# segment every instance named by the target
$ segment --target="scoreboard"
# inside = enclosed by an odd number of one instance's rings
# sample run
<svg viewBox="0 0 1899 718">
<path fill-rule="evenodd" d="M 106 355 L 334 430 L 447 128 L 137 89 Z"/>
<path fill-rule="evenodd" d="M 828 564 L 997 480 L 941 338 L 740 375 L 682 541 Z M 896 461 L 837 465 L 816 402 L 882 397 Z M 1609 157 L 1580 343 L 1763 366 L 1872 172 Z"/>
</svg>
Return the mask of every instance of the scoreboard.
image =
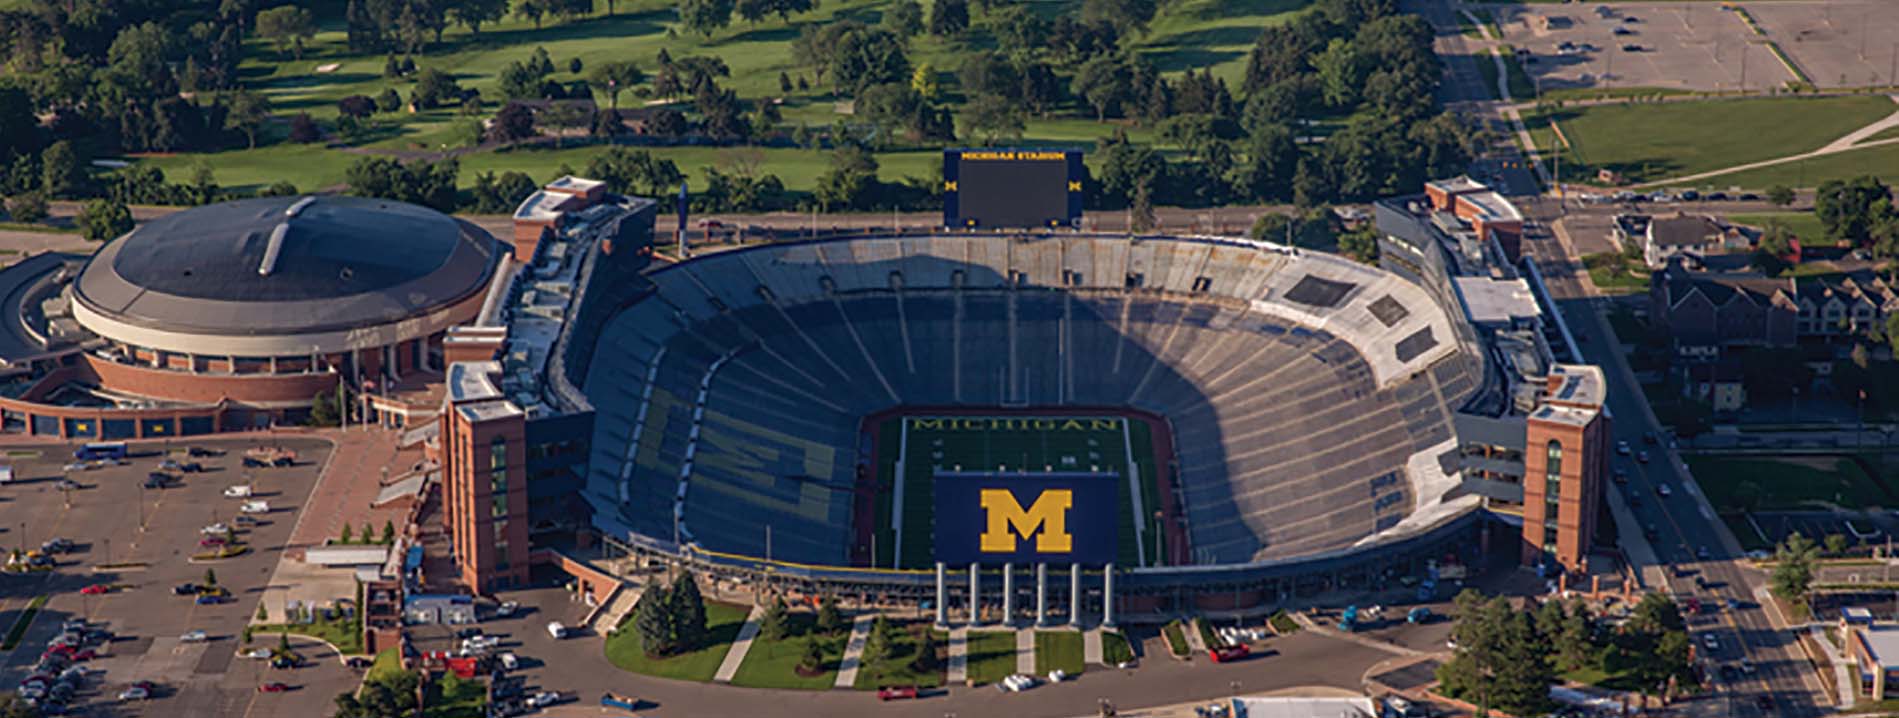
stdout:
<svg viewBox="0 0 1899 718">
<path fill-rule="evenodd" d="M 1082 216 L 1084 167 L 1080 150 L 974 149 L 944 150 L 944 224 L 946 228 L 1005 229 L 1078 227 Z"/>
</svg>

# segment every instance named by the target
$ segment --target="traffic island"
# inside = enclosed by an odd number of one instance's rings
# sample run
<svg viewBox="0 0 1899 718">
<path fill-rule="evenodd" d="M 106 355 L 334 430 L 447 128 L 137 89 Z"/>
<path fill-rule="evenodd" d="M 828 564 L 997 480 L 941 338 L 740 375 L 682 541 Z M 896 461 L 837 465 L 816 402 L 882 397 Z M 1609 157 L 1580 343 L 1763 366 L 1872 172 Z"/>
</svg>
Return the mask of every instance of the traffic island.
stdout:
<svg viewBox="0 0 1899 718">
<path fill-rule="evenodd" d="M 896 624 L 889 639 L 889 646 L 886 656 L 869 656 L 860 669 L 853 686 L 861 690 L 873 690 L 878 688 L 913 686 L 926 689 L 941 686 L 946 682 L 945 670 L 948 663 L 949 633 L 934 629 L 926 622 Z"/>
<path fill-rule="evenodd" d="M 705 602 L 706 638 L 696 646 L 667 653 L 648 653 L 637 624 L 639 610 L 635 610 L 626 622 L 606 639 L 604 648 L 606 659 L 616 667 L 629 672 L 664 678 L 697 681 L 711 681 L 749 614 L 749 607 L 730 603 Z"/>
</svg>

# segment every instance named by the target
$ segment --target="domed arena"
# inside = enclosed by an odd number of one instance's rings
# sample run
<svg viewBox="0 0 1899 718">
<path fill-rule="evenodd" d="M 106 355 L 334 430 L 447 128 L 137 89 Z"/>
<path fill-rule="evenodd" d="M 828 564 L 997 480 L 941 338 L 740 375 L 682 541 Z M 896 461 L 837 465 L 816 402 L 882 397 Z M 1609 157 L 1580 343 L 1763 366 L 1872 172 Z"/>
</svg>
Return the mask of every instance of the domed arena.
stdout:
<svg viewBox="0 0 1899 718">
<path fill-rule="evenodd" d="M 650 271 L 601 332 L 581 387 L 597 412 L 587 488 L 603 533 L 673 539 L 708 553 L 834 567 L 927 568 L 932 531 L 930 471 L 1114 470 L 1131 481 L 1119 511 L 1122 565 L 1281 564 L 1340 554 L 1441 526 L 1474 506 L 1449 500 L 1455 486 L 1435 457 L 1455 450 L 1450 414 L 1482 379 L 1482 358 L 1460 342 L 1451 317 L 1419 287 L 1387 272 L 1333 256 L 1241 239 L 944 233 L 918 236 L 852 237 L 731 249 Z M 1004 429 L 1106 428 L 1084 439 L 995 434 Z M 918 439 L 918 431 L 980 428 L 987 440 Z"/>
</svg>

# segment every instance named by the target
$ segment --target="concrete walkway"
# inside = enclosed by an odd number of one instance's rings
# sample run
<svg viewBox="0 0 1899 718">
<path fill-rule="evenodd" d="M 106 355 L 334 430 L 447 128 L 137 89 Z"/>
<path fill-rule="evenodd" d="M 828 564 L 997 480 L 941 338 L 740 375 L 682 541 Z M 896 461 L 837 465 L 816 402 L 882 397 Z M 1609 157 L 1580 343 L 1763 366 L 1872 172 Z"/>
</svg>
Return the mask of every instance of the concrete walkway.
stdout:
<svg viewBox="0 0 1899 718">
<path fill-rule="evenodd" d="M 1857 695 L 1857 688 L 1854 684 L 1853 671 L 1856 663 L 1845 656 L 1826 638 L 1824 626 L 1812 625 L 1807 628 L 1813 643 L 1817 644 L 1826 655 L 1834 670 L 1837 695 L 1850 697 Z M 1849 705 L 1854 701 L 1843 698 L 1842 703 Z"/>
<path fill-rule="evenodd" d="M 760 622 L 765 610 L 762 605 L 754 605 L 746 621 L 741 627 L 736 639 L 728 651 L 713 678 L 717 683 L 729 683 L 741 665 L 760 629 Z"/>
<path fill-rule="evenodd" d="M 1851 148 L 1859 142 L 1884 130 L 1899 125 L 1899 110 L 1894 113 L 1858 129 L 1820 148 L 1821 151 L 1839 151 Z M 1899 103 L 1899 96 L 1889 96 L 1895 103 Z"/>
<path fill-rule="evenodd" d="M 1205 653 L 1208 649 L 1198 628 L 1200 619 L 1196 618 L 1183 624 L 1183 631 L 1188 647 L 1190 655 Z"/>
<path fill-rule="evenodd" d="M 946 685 L 961 685 L 967 681 L 967 666 L 968 654 L 967 643 L 969 631 L 965 626 L 950 630 L 948 663 L 946 677 Z"/>
<path fill-rule="evenodd" d="M 1018 628 L 1016 632 L 1016 672 L 1022 674 L 1028 674 L 1032 675 L 1036 673 L 1036 631 L 1032 628 Z"/>
<path fill-rule="evenodd" d="M 834 685 L 835 688 L 850 689 L 855 686 L 856 677 L 861 665 L 863 652 L 876 617 L 872 615 L 863 615 L 855 618 Z"/>
<path fill-rule="evenodd" d="M 1084 648 L 1084 664 L 1106 665 L 1103 644 L 1103 629 L 1097 627 L 1083 632 Z"/>
</svg>

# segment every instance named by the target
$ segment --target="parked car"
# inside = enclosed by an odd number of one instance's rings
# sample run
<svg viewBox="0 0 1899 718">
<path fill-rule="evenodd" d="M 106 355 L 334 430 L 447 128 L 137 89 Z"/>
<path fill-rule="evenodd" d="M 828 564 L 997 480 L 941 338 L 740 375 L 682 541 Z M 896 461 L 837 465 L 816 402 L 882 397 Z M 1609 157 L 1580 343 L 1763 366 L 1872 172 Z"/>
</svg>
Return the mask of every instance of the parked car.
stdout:
<svg viewBox="0 0 1899 718">
<path fill-rule="evenodd" d="M 93 584 L 84 587 L 79 591 L 83 595 L 103 595 L 111 591 L 111 586 L 104 584 Z"/>
<path fill-rule="evenodd" d="M 228 498 L 248 498 L 252 496 L 252 489 L 250 485 L 234 485 L 224 488 L 223 495 Z"/>
<path fill-rule="evenodd" d="M 895 687 L 886 687 L 878 689 L 878 698 L 883 701 L 914 699 L 918 697 L 918 688 L 914 686 L 897 686 Z"/>
<path fill-rule="evenodd" d="M 497 617 L 510 617 L 519 610 L 519 603 L 515 601 L 504 601 L 497 607 L 496 614 Z"/>
<path fill-rule="evenodd" d="M 84 488 L 77 482 L 70 479 L 62 479 L 55 483 L 55 489 L 62 491 L 76 491 Z"/>
<path fill-rule="evenodd" d="M 173 594 L 179 596 L 196 595 L 199 590 L 199 585 L 192 583 L 186 583 L 175 586 L 172 590 Z"/>
<path fill-rule="evenodd" d="M 201 528 L 201 533 L 209 535 L 219 535 L 231 533 L 231 528 L 222 522 L 215 522 Z"/>
<path fill-rule="evenodd" d="M 248 659 L 259 660 L 268 659 L 271 655 L 271 650 L 264 648 L 254 648 L 245 650 L 239 652 L 238 656 Z"/>
<path fill-rule="evenodd" d="M 42 543 L 41 552 L 49 554 L 70 552 L 74 547 L 74 544 L 71 540 L 61 537 L 54 537 Z"/>
<path fill-rule="evenodd" d="M 290 687 L 286 684 L 282 682 L 268 682 L 261 684 L 258 688 L 259 692 L 266 693 L 279 693 L 288 691 Z"/>
<path fill-rule="evenodd" d="M 204 642 L 208 640 L 206 632 L 202 630 L 193 630 L 180 635 L 179 641 L 187 643 Z"/>
<path fill-rule="evenodd" d="M 1210 657 L 1215 663 L 1229 662 L 1250 656 L 1250 648 L 1244 644 L 1237 644 L 1208 650 Z"/>
<path fill-rule="evenodd" d="M 1661 497 L 1666 498 L 1672 496 L 1672 489 L 1666 484 L 1657 484 L 1656 493 Z"/>
<path fill-rule="evenodd" d="M 198 544 L 200 548 L 221 548 L 227 544 L 227 540 L 220 536 L 206 536 L 200 540 Z"/>
<path fill-rule="evenodd" d="M 1650 460 L 1650 454 L 1646 451 L 1642 451 L 1637 454 L 1636 458 L 1639 463 L 1647 464 Z"/>
<path fill-rule="evenodd" d="M 210 594 L 201 594 L 195 600 L 195 605 L 217 605 L 222 604 L 225 600 L 225 596 L 218 594 L 212 593 Z"/>
<path fill-rule="evenodd" d="M 136 701 L 149 699 L 155 691 L 155 685 L 148 681 L 143 681 L 133 684 L 120 692 L 117 700 L 124 701 Z"/>
<path fill-rule="evenodd" d="M 247 513 L 260 514 L 269 513 L 271 510 L 268 502 L 261 500 L 246 501 L 240 508 L 242 512 Z"/>
</svg>

